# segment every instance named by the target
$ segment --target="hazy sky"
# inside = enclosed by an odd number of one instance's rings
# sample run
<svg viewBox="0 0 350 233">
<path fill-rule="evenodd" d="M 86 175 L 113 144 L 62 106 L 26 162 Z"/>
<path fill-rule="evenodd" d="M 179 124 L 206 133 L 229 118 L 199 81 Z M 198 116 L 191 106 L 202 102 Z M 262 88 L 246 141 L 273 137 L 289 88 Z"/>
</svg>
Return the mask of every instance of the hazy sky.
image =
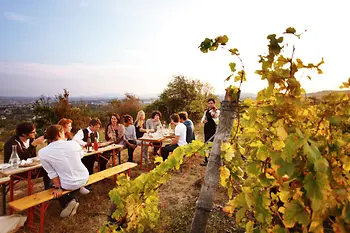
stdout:
<svg viewBox="0 0 350 233">
<path fill-rule="evenodd" d="M 320 76 L 314 75 L 312 82 L 303 77 L 302 82 L 308 92 L 335 89 L 350 76 L 350 71 L 347 66 L 350 60 L 349 8 L 346 0 L 296 0 L 292 1 L 276 0 L 215 1 L 199 0 L 66 0 L 0 0 L 0 96 L 25 96 L 54 95 L 67 88 L 73 96 L 113 93 L 121 94 L 129 92 L 139 95 L 161 92 L 174 74 L 181 74 L 213 84 L 216 93 L 223 93 L 227 84 L 223 81 L 229 73 L 228 63 L 234 58 L 224 51 L 207 54 L 202 54 L 197 47 L 205 37 L 214 37 L 225 34 L 230 38 L 229 45 L 239 49 L 246 67 L 249 81 L 243 85 L 243 91 L 255 93 L 266 84 L 253 74 L 259 67 L 257 55 L 266 53 L 267 34 L 283 32 L 288 26 L 293 26 L 299 31 L 308 30 L 297 43 L 296 57 L 300 57 L 306 62 L 316 62 L 325 57 L 324 74 Z"/>
</svg>

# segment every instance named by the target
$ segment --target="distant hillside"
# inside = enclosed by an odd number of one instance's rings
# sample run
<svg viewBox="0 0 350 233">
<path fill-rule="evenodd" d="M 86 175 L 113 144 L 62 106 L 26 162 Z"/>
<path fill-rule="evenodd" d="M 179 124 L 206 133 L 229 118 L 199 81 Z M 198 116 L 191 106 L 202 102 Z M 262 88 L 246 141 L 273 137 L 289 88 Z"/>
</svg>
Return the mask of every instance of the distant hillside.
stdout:
<svg viewBox="0 0 350 233">
<path fill-rule="evenodd" d="M 348 94 L 349 96 L 350 94 L 350 90 L 345 90 L 345 89 L 343 90 L 327 90 L 311 93 L 307 93 L 308 98 L 309 97 L 313 97 L 317 99 L 321 99 L 323 95 L 330 94 L 328 93 L 335 92 L 344 92 Z"/>
</svg>

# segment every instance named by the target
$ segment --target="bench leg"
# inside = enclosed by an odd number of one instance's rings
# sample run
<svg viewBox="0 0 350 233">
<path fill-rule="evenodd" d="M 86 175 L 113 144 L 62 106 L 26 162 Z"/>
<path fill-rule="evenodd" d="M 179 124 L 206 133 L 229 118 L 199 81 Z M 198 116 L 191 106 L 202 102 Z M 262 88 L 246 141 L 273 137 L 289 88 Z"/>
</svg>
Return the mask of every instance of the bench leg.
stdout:
<svg viewBox="0 0 350 233">
<path fill-rule="evenodd" d="M 27 224 L 30 229 L 33 230 L 35 229 L 34 224 L 34 212 L 33 208 L 29 208 L 27 211 Z"/>
<path fill-rule="evenodd" d="M 39 232 L 42 233 L 44 232 L 44 223 L 45 215 L 48 205 L 47 203 L 42 203 L 40 209 L 40 225 Z"/>
<path fill-rule="evenodd" d="M 128 175 L 130 178 L 130 169 L 128 169 Z"/>
</svg>

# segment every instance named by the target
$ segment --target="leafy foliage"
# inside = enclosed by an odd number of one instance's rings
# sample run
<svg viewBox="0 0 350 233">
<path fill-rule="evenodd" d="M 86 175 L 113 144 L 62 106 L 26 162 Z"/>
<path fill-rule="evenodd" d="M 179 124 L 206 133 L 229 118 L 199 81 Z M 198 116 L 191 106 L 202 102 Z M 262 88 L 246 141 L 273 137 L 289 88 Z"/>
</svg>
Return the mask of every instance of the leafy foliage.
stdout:
<svg viewBox="0 0 350 233">
<path fill-rule="evenodd" d="M 324 221 L 331 222 L 336 232 L 345 232 L 349 231 L 350 222 L 346 214 L 350 204 L 350 178 L 349 167 L 350 141 L 349 132 L 345 130 L 349 127 L 350 105 L 348 96 L 343 93 L 331 93 L 323 97 L 320 103 L 316 104 L 303 97 L 304 91 L 296 77 L 298 73 L 312 69 L 320 73 L 323 60 L 317 64 L 304 65 L 301 59 L 293 59 L 294 49 L 291 57 L 284 57 L 285 39 L 274 34 L 267 37 L 269 41 L 268 54 L 260 57 L 261 69 L 255 72 L 260 75 L 262 80 L 267 80 L 268 87 L 260 91 L 255 102 L 247 102 L 248 107 L 241 116 L 239 126 L 233 126 L 240 128 L 236 137 L 223 153 L 233 153 L 236 158 L 244 157 L 246 161 L 243 165 L 233 159 L 227 160 L 224 154 L 224 165 L 230 172 L 226 171 L 221 177 L 223 186 L 228 188 L 228 195 L 232 197 L 232 182 L 240 180 L 240 192 L 228 202 L 225 211 L 231 214 L 236 214 L 236 221 L 249 232 L 287 232 L 291 231 L 304 232 L 324 232 Z M 242 177 L 236 175 L 239 168 L 246 171 L 246 176 Z M 288 28 L 285 34 L 297 35 L 295 29 Z M 347 83 L 343 83 L 345 88 Z"/>
<path fill-rule="evenodd" d="M 168 121 L 171 114 L 181 111 L 187 111 L 191 120 L 195 122 L 199 120 L 203 113 L 203 107 L 206 103 L 208 98 L 213 98 L 217 100 L 219 97 L 212 95 L 213 89 L 209 84 L 205 84 L 198 80 L 193 80 L 180 75 L 181 76 L 175 76 L 172 81 L 169 82 L 167 88 L 160 94 L 158 99 L 151 104 L 147 106 L 145 110 L 148 116 L 154 110 L 159 110 L 163 115 L 163 119 Z"/>
<path fill-rule="evenodd" d="M 224 164 L 220 169 L 220 184 L 226 188 L 230 199 L 224 209 L 230 216 L 235 216 L 236 223 L 249 233 L 266 232 L 311 232 L 324 233 L 325 222 L 332 226 L 334 232 L 344 233 L 350 231 L 350 131 L 350 99 L 345 93 L 332 93 L 325 95 L 318 104 L 303 97 L 305 93 L 297 78 L 300 74 L 312 70 L 322 73 L 323 58 L 318 64 L 308 63 L 306 66 L 300 58 L 294 58 L 294 45 L 290 56 L 286 56 L 288 36 L 301 38 L 294 28 L 289 28 L 283 33 L 285 37 L 274 34 L 268 36 L 268 54 L 259 56 L 261 68 L 255 72 L 268 82 L 268 86 L 259 92 L 256 101 L 246 99 L 240 104 L 239 113 L 233 127 L 230 141 L 221 145 L 221 158 Z M 117 208 L 112 216 L 118 221 L 118 225 L 101 227 L 101 232 L 122 232 L 136 229 L 140 232 L 155 226 L 160 214 L 157 207 L 159 186 L 168 180 L 170 176 L 169 172 L 180 167 L 185 155 L 190 155 L 195 152 L 204 153 L 210 146 L 197 141 L 186 146 L 177 148 L 171 156 L 148 174 L 143 174 L 132 181 L 123 176 L 119 178 L 117 187 L 110 192 L 111 199 Z M 207 38 L 200 44 L 200 50 L 205 53 L 217 50 L 221 45 L 224 49 L 228 41 L 227 35 L 211 39 Z M 226 49 L 241 61 L 242 69 L 237 72 L 235 63 L 230 63 L 231 76 L 238 75 L 233 81 L 242 83 L 245 79 L 244 67 L 237 49 Z M 228 92 L 231 99 L 239 96 L 240 86 L 229 86 Z M 349 84 L 345 81 L 341 87 L 348 88 Z"/>
<path fill-rule="evenodd" d="M 204 150 L 208 149 L 211 145 L 204 145 L 204 143 L 200 141 L 193 141 L 192 143 L 185 146 L 176 148 L 170 156 L 163 162 L 161 157 L 157 157 L 156 159 L 160 164 L 154 169 L 148 173 L 143 173 L 134 180 L 130 180 L 126 175 L 118 175 L 117 187 L 110 191 L 109 195 L 116 208 L 116 210 L 111 217 L 117 221 L 117 224 L 111 225 L 106 225 L 100 228 L 100 232 L 128 232 L 133 229 L 137 229 L 139 233 L 142 232 L 146 229 L 153 229 L 156 225 L 160 215 L 160 211 L 158 205 L 158 193 L 159 187 L 171 178 L 171 172 L 174 171 L 179 170 L 185 156 L 189 157 L 200 150 L 204 156 Z"/>
</svg>

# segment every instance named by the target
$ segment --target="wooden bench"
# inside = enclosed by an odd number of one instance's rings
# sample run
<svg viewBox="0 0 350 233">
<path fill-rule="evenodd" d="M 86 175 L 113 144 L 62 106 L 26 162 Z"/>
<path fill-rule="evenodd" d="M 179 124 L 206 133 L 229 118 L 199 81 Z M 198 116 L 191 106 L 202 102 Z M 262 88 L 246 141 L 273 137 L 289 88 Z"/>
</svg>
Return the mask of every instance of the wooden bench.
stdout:
<svg viewBox="0 0 350 233">
<path fill-rule="evenodd" d="M 34 230 L 34 213 L 39 215 L 40 219 L 40 223 L 39 230 L 40 233 L 44 232 L 44 219 L 45 213 L 48 207 L 48 201 L 54 199 L 53 193 L 54 189 L 52 188 L 47 190 L 27 196 L 9 203 L 10 208 L 16 211 L 21 211 L 28 210 L 28 216 L 27 223 L 31 230 Z M 128 171 L 128 175 L 130 176 L 130 169 L 138 165 L 135 163 L 128 162 L 90 175 L 88 182 L 84 186 L 90 185 L 104 179 L 126 171 Z M 66 190 L 68 191 L 63 191 L 63 195 L 68 193 L 72 191 Z M 35 213 L 35 211 L 36 210 L 39 212 Z M 36 206 L 40 205 L 40 207 Z"/>
</svg>

